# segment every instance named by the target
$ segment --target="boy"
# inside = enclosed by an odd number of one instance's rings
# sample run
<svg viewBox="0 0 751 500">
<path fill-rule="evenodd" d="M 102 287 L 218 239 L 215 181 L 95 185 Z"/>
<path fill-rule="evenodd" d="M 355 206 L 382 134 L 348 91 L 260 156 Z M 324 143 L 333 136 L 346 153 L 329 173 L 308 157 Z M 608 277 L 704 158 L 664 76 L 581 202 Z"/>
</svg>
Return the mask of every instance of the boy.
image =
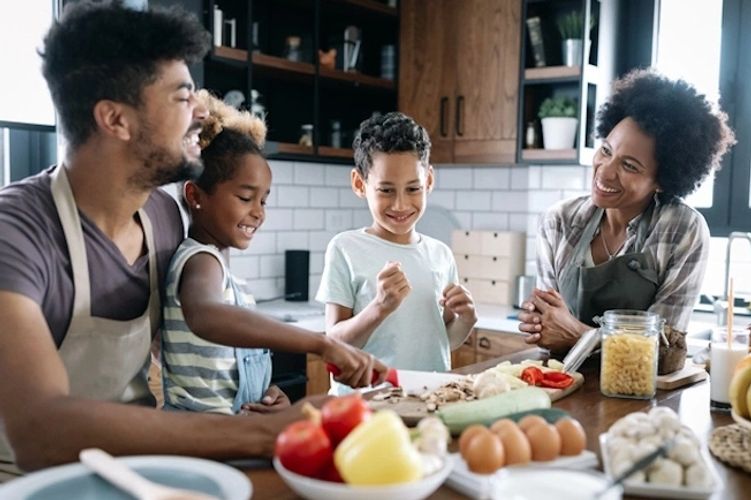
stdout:
<svg viewBox="0 0 751 500">
<path fill-rule="evenodd" d="M 326 303 L 327 334 L 372 354 L 385 363 L 396 368 L 444 371 L 450 369 L 450 351 L 462 344 L 477 320 L 473 301 L 469 292 L 457 283 L 457 271 L 451 250 L 442 242 L 418 233 L 414 228 L 425 210 L 427 194 L 432 190 L 434 179 L 433 169 L 429 163 L 430 141 L 424 128 L 404 114 L 394 112 L 364 120 L 354 141 L 355 167 L 351 173 L 352 189 L 358 197 L 366 199 L 373 219 L 369 227 L 344 232 L 334 237 L 328 246 L 323 274 L 316 300 Z M 331 393 L 336 394 L 347 392 L 344 387 L 334 383 Z"/>
</svg>

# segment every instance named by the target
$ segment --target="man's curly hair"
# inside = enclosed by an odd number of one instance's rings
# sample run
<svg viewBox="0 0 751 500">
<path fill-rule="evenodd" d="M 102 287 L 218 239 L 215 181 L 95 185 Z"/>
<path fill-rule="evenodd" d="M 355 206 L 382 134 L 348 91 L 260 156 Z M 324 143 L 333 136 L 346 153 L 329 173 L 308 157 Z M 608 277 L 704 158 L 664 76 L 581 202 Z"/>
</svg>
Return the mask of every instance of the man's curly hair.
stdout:
<svg viewBox="0 0 751 500">
<path fill-rule="evenodd" d="M 659 196 L 662 201 L 669 201 L 676 197 L 681 198 L 693 192 L 713 169 L 718 169 L 723 156 L 735 142 L 734 134 L 727 124 L 727 114 L 714 108 L 704 95 L 698 94 L 694 87 L 682 80 L 672 80 L 652 70 L 633 70 L 615 83 L 613 93 L 598 112 L 597 136 L 605 138 L 619 122 L 628 117 L 634 120 L 642 131 L 654 138 L 657 167 L 657 182 L 662 190 Z"/>
<path fill-rule="evenodd" d="M 240 111 L 227 104 L 210 94 L 205 90 L 197 92 L 197 98 L 209 111 L 208 117 L 204 120 L 199 142 L 202 150 L 201 155 L 204 165 L 203 172 L 195 182 L 204 192 L 212 193 L 217 184 L 233 178 L 239 164 L 237 160 L 241 156 L 247 154 L 263 156 L 262 149 L 265 139 L 267 130 L 264 120 L 246 111 Z"/>
<path fill-rule="evenodd" d="M 156 80 L 160 63 L 171 61 L 183 61 L 188 64 L 201 60 L 210 48 L 210 36 L 195 16 L 177 8 L 140 11 L 123 6 L 121 1 L 94 3 L 82 1 L 67 5 L 61 20 L 55 22 L 45 37 L 43 49 L 39 54 L 43 59 L 42 70 L 60 117 L 62 129 L 70 145 L 74 149 L 83 144 L 96 129 L 93 110 L 98 101 L 108 99 L 139 107 L 143 88 Z"/>
<path fill-rule="evenodd" d="M 373 154 L 378 153 L 393 153 L 410 152 L 416 154 L 422 164 L 428 166 L 431 143 L 427 131 L 407 115 L 397 112 L 391 112 L 384 115 L 375 115 L 362 122 L 353 143 L 355 165 L 362 178 L 366 180 L 373 163 Z"/>
</svg>

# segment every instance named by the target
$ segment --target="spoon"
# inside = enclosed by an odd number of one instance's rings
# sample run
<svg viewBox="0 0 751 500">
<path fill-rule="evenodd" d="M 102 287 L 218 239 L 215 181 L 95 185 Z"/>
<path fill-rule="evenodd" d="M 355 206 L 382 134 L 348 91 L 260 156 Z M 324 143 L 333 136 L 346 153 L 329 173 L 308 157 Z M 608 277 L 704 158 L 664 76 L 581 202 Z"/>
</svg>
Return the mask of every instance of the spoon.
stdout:
<svg viewBox="0 0 751 500">
<path fill-rule="evenodd" d="M 145 478 L 114 458 L 106 452 L 97 448 L 90 448 L 81 451 L 79 455 L 80 461 L 93 471 L 109 482 L 140 500 L 220 500 L 213 496 L 198 492 L 168 487 L 151 481 Z"/>
<path fill-rule="evenodd" d="M 595 500 L 603 497 L 609 490 L 622 483 L 632 475 L 650 465 L 653 461 L 659 457 L 667 455 L 673 445 L 673 439 L 667 441 L 650 453 L 641 458 L 625 471 L 618 476 L 610 480 L 604 489 L 595 495 Z"/>
</svg>

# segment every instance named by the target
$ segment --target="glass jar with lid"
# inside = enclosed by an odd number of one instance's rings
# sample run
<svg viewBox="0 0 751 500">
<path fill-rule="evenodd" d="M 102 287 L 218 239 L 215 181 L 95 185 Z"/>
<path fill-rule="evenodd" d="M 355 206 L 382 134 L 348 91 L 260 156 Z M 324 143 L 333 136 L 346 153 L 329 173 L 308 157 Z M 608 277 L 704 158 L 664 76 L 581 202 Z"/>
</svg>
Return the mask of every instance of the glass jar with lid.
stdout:
<svg viewBox="0 0 751 500">
<path fill-rule="evenodd" d="M 608 310 L 599 320 L 602 349 L 601 358 L 600 389 L 605 396 L 644 399 L 651 399 L 656 391 L 656 379 L 657 375 L 659 340 L 664 322 L 658 314 L 650 312 L 630 310 Z"/>
</svg>

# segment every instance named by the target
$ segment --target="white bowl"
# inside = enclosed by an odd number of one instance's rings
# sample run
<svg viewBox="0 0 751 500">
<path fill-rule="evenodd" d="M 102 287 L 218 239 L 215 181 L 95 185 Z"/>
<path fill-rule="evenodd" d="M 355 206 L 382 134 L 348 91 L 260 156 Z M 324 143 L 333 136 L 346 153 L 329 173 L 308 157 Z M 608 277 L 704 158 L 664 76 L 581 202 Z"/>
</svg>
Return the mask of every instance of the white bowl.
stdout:
<svg viewBox="0 0 751 500">
<path fill-rule="evenodd" d="M 273 458 L 273 465 L 275 469 L 290 488 L 302 497 L 311 500 L 417 500 L 426 498 L 441 486 L 451 471 L 453 462 L 449 460 L 445 460 L 442 468 L 436 472 L 417 481 L 399 484 L 382 486 L 353 486 L 345 484 L 320 480 L 300 475 L 286 469 L 277 458 Z"/>
</svg>

